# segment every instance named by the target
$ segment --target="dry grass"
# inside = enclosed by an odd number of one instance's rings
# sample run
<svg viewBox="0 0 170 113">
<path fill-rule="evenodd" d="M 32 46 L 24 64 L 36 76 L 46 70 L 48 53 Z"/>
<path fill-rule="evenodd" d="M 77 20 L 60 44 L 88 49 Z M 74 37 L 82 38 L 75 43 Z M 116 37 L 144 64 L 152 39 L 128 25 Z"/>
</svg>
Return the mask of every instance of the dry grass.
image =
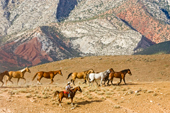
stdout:
<svg viewBox="0 0 170 113">
<path fill-rule="evenodd" d="M 19 81 L 19 86 L 23 86 L 26 88 L 17 88 L 15 79 L 13 79 L 14 85 L 10 84 L 5 88 L 0 88 L 0 101 L 1 103 L 0 108 L 4 108 L 6 104 L 14 105 L 8 108 L 13 112 L 16 113 L 18 109 L 22 112 L 33 112 L 31 111 L 40 112 L 38 111 L 47 112 L 74 112 L 72 113 L 83 112 L 81 113 L 93 111 L 100 112 L 109 112 L 114 109 L 114 112 L 118 113 L 121 112 L 137 112 L 141 113 L 151 111 L 155 113 L 164 112 L 168 112 L 170 107 L 169 103 L 170 95 L 168 92 L 170 92 L 169 86 L 170 72 L 169 74 L 170 66 L 170 55 L 158 55 L 156 56 L 105 56 L 91 57 L 77 58 L 69 60 L 65 60 L 37 66 L 31 67 L 31 74 L 26 72 L 25 76 L 28 83 L 23 85 L 24 81 Z M 68 74 L 72 72 L 80 72 L 92 68 L 97 72 L 104 71 L 112 67 L 115 71 L 119 71 L 128 68 L 130 68 L 132 72 L 132 76 L 126 75 L 127 86 L 123 82 L 118 86 L 119 79 L 114 78 L 113 83 L 115 84 L 109 86 L 97 87 L 94 82 L 93 87 L 89 87 L 89 84 L 82 84 L 84 80 L 76 79 L 74 87 L 80 86 L 83 92 L 77 92 L 74 101 L 74 106 L 70 106 L 72 100 L 64 98 L 61 103 L 62 107 L 59 107 L 58 99 L 53 97 L 55 90 L 61 91 L 65 90 L 66 83 L 71 80 L 71 76 L 67 81 L 66 79 Z M 36 85 L 36 79 L 32 82 L 31 80 L 34 74 L 38 71 L 44 70 L 43 71 L 57 70 L 61 68 L 64 76 L 56 75 L 54 79 L 54 82 L 51 86 L 49 79 L 42 78 L 41 82 L 43 85 Z M 135 91 L 139 91 L 136 94 Z M 154 57 L 154 61 L 152 57 Z"/>
</svg>

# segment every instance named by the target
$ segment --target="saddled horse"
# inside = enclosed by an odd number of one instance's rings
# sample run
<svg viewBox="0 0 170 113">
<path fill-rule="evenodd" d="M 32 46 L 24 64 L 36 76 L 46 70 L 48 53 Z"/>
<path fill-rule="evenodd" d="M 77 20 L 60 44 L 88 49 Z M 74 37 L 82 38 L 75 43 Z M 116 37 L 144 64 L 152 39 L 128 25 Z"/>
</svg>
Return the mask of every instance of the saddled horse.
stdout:
<svg viewBox="0 0 170 113">
<path fill-rule="evenodd" d="M 61 102 L 63 98 L 67 98 L 68 100 L 68 94 L 66 93 L 63 92 L 65 91 L 55 91 L 54 96 L 55 98 L 58 94 L 58 99 L 60 106 L 61 104 Z M 76 87 L 72 89 L 70 95 L 71 103 L 73 106 L 73 99 L 77 91 L 83 92 L 82 91 L 80 87 L 79 85 L 78 87 Z"/>
<path fill-rule="evenodd" d="M 88 76 L 87 75 L 91 73 L 94 73 L 94 70 L 92 69 L 87 70 L 82 72 L 74 72 L 69 74 L 67 78 L 68 79 L 71 75 L 72 77 L 71 81 L 75 86 L 74 82 L 76 78 L 80 79 L 84 79 L 84 83 L 86 83 L 86 81 L 88 78 Z"/>
<path fill-rule="evenodd" d="M 101 87 L 102 85 L 102 81 L 105 79 L 106 75 L 107 77 L 110 72 L 110 69 L 107 70 L 103 72 L 97 73 L 90 73 L 89 76 L 89 86 L 91 82 L 91 86 L 93 81 L 94 82 L 95 81 L 98 86 L 98 84 L 96 80 L 99 79 L 101 79 L 100 84 Z"/>
<path fill-rule="evenodd" d="M 2 85 L 3 87 L 4 81 L 3 83 L 3 79 L 5 75 L 9 76 L 9 75 L 8 71 L 3 71 L 5 72 L 0 73 L 0 80 L 2 83 L 1 87 Z"/>
<path fill-rule="evenodd" d="M 6 85 L 9 80 L 10 82 L 14 83 L 10 80 L 13 78 L 18 78 L 17 83 L 17 85 L 20 79 L 24 79 L 26 84 L 26 79 L 24 77 L 25 72 L 27 72 L 31 73 L 30 69 L 27 67 L 19 71 L 9 71 L 9 76 L 7 76 Z"/>
<path fill-rule="evenodd" d="M 133 74 L 131 73 L 130 69 L 127 69 L 123 70 L 119 72 L 115 72 L 115 71 L 110 73 L 109 76 L 109 78 L 108 85 L 110 80 L 112 85 L 114 84 L 112 83 L 114 76 L 116 78 L 120 78 L 120 83 L 119 81 L 118 86 L 121 82 L 123 78 L 124 83 L 126 84 L 125 80 L 125 76 L 127 73 L 131 75 Z"/>
<path fill-rule="evenodd" d="M 51 71 L 47 72 L 41 71 L 36 73 L 33 78 L 32 81 L 34 80 L 37 75 L 38 75 L 37 82 L 37 83 L 41 84 L 40 81 L 42 77 L 49 79 L 51 79 L 51 83 L 49 84 L 51 84 L 55 81 L 52 79 L 56 76 L 54 75 L 60 74 L 62 77 L 63 75 L 61 70 L 56 70 L 58 71 Z"/>
</svg>

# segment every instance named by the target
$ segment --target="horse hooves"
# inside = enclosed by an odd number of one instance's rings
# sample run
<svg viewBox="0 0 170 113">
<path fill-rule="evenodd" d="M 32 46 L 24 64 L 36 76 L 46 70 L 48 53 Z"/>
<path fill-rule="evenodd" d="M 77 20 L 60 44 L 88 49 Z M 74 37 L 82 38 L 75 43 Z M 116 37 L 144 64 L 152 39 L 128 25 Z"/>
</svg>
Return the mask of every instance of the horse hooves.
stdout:
<svg viewBox="0 0 170 113">
<path fill-rule="evenodd" d="M 59 104 L 60 107 L 63 107 L 61 106 L 63 105 Z"/>
<path fill-rule="evenodd" d="M 37 85 L 42 85 L 42 83 L 37 83 Z"/>
<path fill-rule="evenodd" d="M 71 106 L 74 106 L 73 102 L 72 104 L 71 102 Z"/>
</svg>

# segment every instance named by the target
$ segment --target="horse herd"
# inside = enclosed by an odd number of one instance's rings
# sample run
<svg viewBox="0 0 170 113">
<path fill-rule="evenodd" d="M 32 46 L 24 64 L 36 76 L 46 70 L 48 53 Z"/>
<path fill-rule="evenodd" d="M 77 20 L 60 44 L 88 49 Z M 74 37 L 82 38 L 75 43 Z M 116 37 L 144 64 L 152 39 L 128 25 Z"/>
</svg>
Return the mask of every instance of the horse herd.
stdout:
<svg viewBox="0 0 170 113">
<path fill-rule="evenodd" d="M 124 83 L 126 84 L 125 80 L 125 76 L 127 73 L 131 75 L 132 75 L 130 69 L 126 69 L 119 72 L 116 72 L 111 68 L 103 72 L 94 72 L 93 68 L 82 72 L 74 72 L 69 74 L 66 80 L 69 79 L 70 76 L 72 76 L 71 82 L 75 85 L 75 83 L 74 83 L 76 78 L 80 79 L 84 79 L 84 83 L 89 82 L 89 85 L 92 85 L 94 81 L 95 81 L 98 86 L 97 79 L 100 79 L 100 86 L 102 86 L 102 81 L 104 81 L 104 86 L 106 81 L 107 81 L 107 85 L 109 85 L 110 80 L 112 85 L 113 85 L 113 81 L 112 83 L 114 77 L 116 78 L 120 78 L 120 82 L 117 84 L 119 85 L 123 78 Z M 13 78 L 17 78 L 17 85 L 20 79 L 24 79 L 26 83 L 26 79 L 24 77 L 25 72 L 27 72 L 31 73 L 30 69 L 27 67 L 23 69 L 19 71 L 5 71 L 1 73 L 0 74 L 0 80 L 2 83 L 2 87 L 4 83 L 3 81 L 3 77 L 6 75 L 7 75 L 6 84 L 6 86 L 8 81 L 9 81 L 13 83 L 11 80 Z M 51 79 L 51 84 L 55 81 L 52 79 L 56 76 L 54 75 L 60 74 L 62 77 L 63 75 L 61 70 L 56 70 L 58 71 L 51 71 L 47 72 L 41 71 L 37 72 L 33 77 L 32 81 L 34 80 L 37 75 L 37 83 L 40 84 L 40 80 L 44 77 L 44 78 L 48 78 Z M 68 98 L 68 94 L 63 91 L 55 91 L 54 96 L 58 95 L 58 100 L 61 106 L 61 102 L 64 97 L 67 98 Z M 73 104 L 73 99 L 77 91 L 83 92 L 79 86 L 72 89 L 72 93 L 70 93 L 71 104 Z"/>
<path fill-rule="evenodd" d="M 71 82 L 75 85 L 74 81 L 75 81 L 76 78 L 80 79 L 84 79 L 84 83 L 86 83 L 86 81 L 89 81 L 89 86 L 90 84 L 92 85 L 94 81 L 95 81 L 97 85 L 98 85 L 97 81 L 95 80 L 100 79 L 100 86 L 102 86 L 102 81 L 104 81 L 104 86 L 106 81 L 107 81 L 107 85 L 109 85 L 110 80 L 112 85 L 113 85 L 113 81 L 112 83 L 114 77 L 116 78 L 120 78 L 120 83 L 119 81 L 118 86 L 121 82 L 123 78 L 124 83 L 126 84 L 125 80 L 125 76 L 127 73 L 131 75 L 133 74 L 131 73 L 130 69 L 126 69 L 119 72 L 116 72 L 112 69 L 114 68 L 111 68 L 107 70 L 103 72 L 97 72 L 95 73 L 93 69 L 90 69 L 82 72 L 76 73 L 78 72 L 70 73 L 67 78 L 68 79 L 71 75 L 72 77 Z"/>
<path fill-rule="evenodd" d="M 126 84 L 125 80 L 125 76 L 127 73 L 131 75 L 132 75 L 130 69 L 126 69 L 119 72 L 116 72 L 111 68 L 107 70 L 103 72 L 97 72 L 95 73 L 93 69 L 91 69 L 81 72 L 74 72 L 69 74 L 66 80 L 69 79 L 70 76 L 72 76 L 71 82 L 72 82 L 74 86 L 76 84 L 74 83 L 76 78 L 80 79 L 84 79 L 84 83 L 89 82 L 89 85 L 92 85 L 94 81 L 95 81 L 97 85 L 98 85 L 97 81 L 95 80 L 100 79 L 100 86 L 102 86 L 102 81 L 104 81 L 104 86 L 106 81 L 107 81 L 107 85 L 109 85 L 110 80 L 112 85 L 113 85 L 113 78 L 120 78 L 120 82 L 117 84 L 119 85 L 123 78 L 124 83 Z M 27 72 L 31 73 L 30 69 L 27 67 L 19 71 L 5 71 L 1 73 L 0 74 L 0 80 L 2 83 L 2 87 L 4 83 L 3 80 L 4 76 L 7 75 L 6 82 L 6 86 L 7 84 L 7 83 L 9 80 L 12 84 L 14 82 L 10 80 L 13 78 L 17 78 L 17 85 L 20 79 L 24 79 L 26 84 L 26 79 L 24 77 L 25 72 Z M 37 83 L 40 84 L 41 84 L 40 81 L 43 77 L 46 78 L 51 79 L 51 84 L 55 81 L 53 80 L 55 76 L 55 75 L 60 74 L 62 77 L 63 75 L 61 70 L 56 70 L 58 71 L 51 71 L 47 72 L 41 71 L 37 72 L 33 77 L 32 81 L 34 80 L 37 75 Z"/>
</svg>

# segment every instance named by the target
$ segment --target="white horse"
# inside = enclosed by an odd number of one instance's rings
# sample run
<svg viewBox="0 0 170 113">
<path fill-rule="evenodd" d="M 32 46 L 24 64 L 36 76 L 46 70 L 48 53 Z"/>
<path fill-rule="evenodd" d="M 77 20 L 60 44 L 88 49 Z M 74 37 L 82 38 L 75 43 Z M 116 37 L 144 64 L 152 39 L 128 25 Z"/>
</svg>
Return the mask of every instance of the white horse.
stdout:
<svg viewBox="0 0 170 113">
<path fill-rule="evenodd" d="M 106 76 L 110 73 L 110 69 L 107 70 L 103 72 L 97 73 L 90 73 L 89 76 L 89 87 L 91 82 L 91 86 L 94 81 L 95 81 L 98 86 L 97 80 L 96 82 L 97 79 L 101 79 L 100 84 L 100 86 L 102 86 L 102 82 Z"/>
</svg>

